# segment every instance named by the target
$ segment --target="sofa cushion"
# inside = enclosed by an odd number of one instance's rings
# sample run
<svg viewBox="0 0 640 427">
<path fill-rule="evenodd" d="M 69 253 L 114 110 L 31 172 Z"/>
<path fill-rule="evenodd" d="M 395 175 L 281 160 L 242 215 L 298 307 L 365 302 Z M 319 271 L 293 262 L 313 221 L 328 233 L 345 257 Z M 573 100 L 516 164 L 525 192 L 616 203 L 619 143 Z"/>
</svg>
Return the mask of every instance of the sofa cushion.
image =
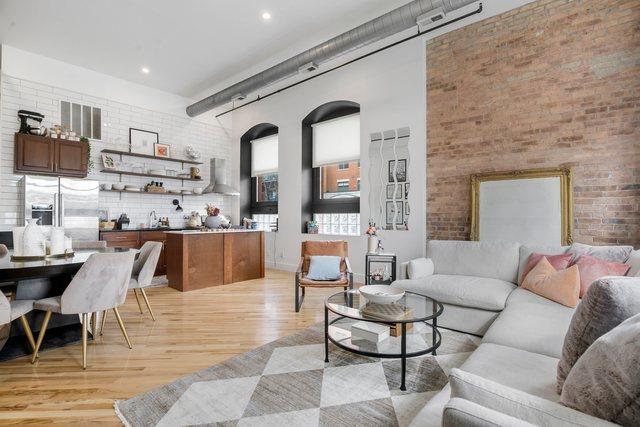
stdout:
<svg viewBox="0 0 640 427">
<path fill-rule="evenodd" d="M 511 293 L 507 301 L 505 310 L 501 313 L 484 336 L 483 342 L 499 344 L 538 353 L 552 357 L 559 358 L 561 354 L 565 335 L 575 309 L 561 305 L 519 287 Z"/>
<path fill-rule="evenodd" d="M 565 254 L 569 246 L 541 245 L 529 246 L 531 245 L 522 245 L 519 249 L 518 284 L 522 283 L 523 278 L 527 264 L 531 255 L 535 253 L 551 255 L 558 255 Z"/>
<path fill-rule="evenodd" d="M 411 260 L 407 264 L 407 277 L 410 279 L 418 279 L 432 275 L 434 272 L 434 265 L 432 260 L 427 258 L 419 258 Z"/>
<path fill-rule="evenodd" d="M 485 241 L 481 242 L 461 241 L 448 241 L 430 240 L 427 244 L 427 256 L 434 261 L 435 274 L 458 275 L 463 275 L 499 279 L 504 281 L 516 283 L 518 270 L 519 248 L 519 243 L 513 242 Z"/>
<path fill-rule="evenodd" d="M 576 362 L 581 356 L 598 338 L 607 333 L 627 319 L 640 313 L 640 278 L 633 278 L 621 277 L 600 279 L 592 284 L 572 317 L 563 345 L 561 359 L 558 365 L 557 377 L 558 381 L 558 393 L 562 390 L 564 382 Z"/>
<path fill-rule="evenodd" d="M 608 276 L 624 276 L 630 268 L 629 264 L 624 264 L 619 262 L 605 261 L 583 253 L 577 260 L 574 265 L 578 267 L 580 274 L 580 297 L 582 298 L 591 284 L 598 279 Z"/>
<path fill-rule="evenodd" d="M 516 286 L 512 283 L 497 279 L 458 275 L 435 274 L 421 279 L 398 280 L 393 283 L 393 287 L 400 287 L 406 290 L 424 295 L 444 303 L 495 311 L 504 309 L 507 298 Z"/>
<path fill-rule="evenodd" d="M 574 307 L 578 304 L 580 289 L 580 278 L 577 266 L 573 266 L 567 269 L 557 271 L 551 264 L 546 257 L 542 257 L 538 263 L 525 277 L 520 288 L 527 290 L 561 304 L 570 307 Z"/>
<path fill-rule="evenodd" d="M 623 263 L 628 259 L 633 250 L 633 246 L 594 246 L 578 243 L 573 243 L 567 251 L 575 255 L 574 260 L 575 262 L 582 255 L 586 254 L 602 260 Z"/>
<path fill-rule="evenodd" d="M 613 426 L 614 424 L 564 406 L 560 404 L 487 379 L 481 376 L 466 372 L 460 369 L 453 369 L 450 375 L 451 399 L 464 399 L 486 408 L 537 426 Z M 486 423 L 470 425 L 487 425 Z"/>
<path fill-rule="evenodd" d="M 627 426 L 640 426 L 640 314 L 628 319 L 595 341 L 578 360 L 568 375 L 562 390 L 561 402 L 568 406 L 591 415 Z"/>
<path fill-rule="evenodd" d="M 630 267 L 629 271 L 627 272 L 627 276 L 634 277 L 640 277 L 640 250 L 634 250 L 630 255 L 628 259 L 625 263 L 629 265 Z"/>
<path fill-rule="evenodd" d="M 533 427 L 534 425 L 518 419 L 462 398 L 453 398 L 445 405 L 443 413 L 442 427 Z"/>
<path fill-rule="evenodd" d="M 501 345 L 486 343 L 482 343 L 459 368 L 464 371 L 479 375 L 487 379 L 528 393 L 548 400 L 559 401 L 560 397 L 556 392 L 556 387 L 555 375 L 558 359 L 556 358 Z"/>
</svg>

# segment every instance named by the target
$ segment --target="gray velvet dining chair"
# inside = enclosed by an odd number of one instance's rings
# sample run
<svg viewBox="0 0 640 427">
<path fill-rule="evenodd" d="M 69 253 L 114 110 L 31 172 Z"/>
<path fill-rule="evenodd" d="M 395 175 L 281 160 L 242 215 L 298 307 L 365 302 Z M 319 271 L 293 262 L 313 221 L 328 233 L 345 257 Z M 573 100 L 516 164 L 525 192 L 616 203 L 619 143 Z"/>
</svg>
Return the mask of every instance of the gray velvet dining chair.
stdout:
<svg viewBox="0 0 640 427">
<path fill-rule="evenodd" d="M 49 321 L 52 313 L 67 314 L 80 314 L 82 321 L 82 368 L 86 369 L 87 338 L 90 314 L 108 310 L 113 310 L 121 330 L 129 348 L 132 346 L 121 318 L 118 309 L 125 301 L 136 251 L 127 251 L 112 253 L 96 253 L 91 255 L 75 275 L 61 296 L 51 297 L 34 301 L 34 308 L 46 312 L 35 347 L 32 363 L 36 360 Z"/>
<path fill-rule="evenodd" d="M 5 325 L 10 323 L 17 319 L 19 319 L 26 336 L 29 345 L 32 351 L 35 351 L 35 344 L 31 329 L 25 316 L 27 314 L 33 310 L 34 300 L 17 300 L 9 301 L 2 291 L 0 291 L 0 325 Z"/>
</svg>

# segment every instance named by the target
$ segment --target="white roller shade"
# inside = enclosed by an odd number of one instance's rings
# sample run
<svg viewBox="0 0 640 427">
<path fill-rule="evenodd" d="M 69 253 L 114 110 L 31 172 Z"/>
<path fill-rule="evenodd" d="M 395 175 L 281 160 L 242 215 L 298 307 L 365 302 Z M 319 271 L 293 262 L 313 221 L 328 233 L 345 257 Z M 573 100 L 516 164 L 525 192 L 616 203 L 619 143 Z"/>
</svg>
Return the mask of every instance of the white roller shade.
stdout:
<svg viewBox="0 0 640 427">
<path fill-rule="evenodd" d="M 335 119 L 317 123 L 312 125 L 313 133 L 313 167 L 317 167 L 332 164 L 343 162 L 355 161 L 360 159 L 360 114 L 354 114 Z"/>
<path fill-rule="evenodd" d="M 278 134 L 273 135 L 257 139 L 251 141 L 251 176 L 255 177 L 269 173 L 273 173 L 278 171 Z"/>
</svg>

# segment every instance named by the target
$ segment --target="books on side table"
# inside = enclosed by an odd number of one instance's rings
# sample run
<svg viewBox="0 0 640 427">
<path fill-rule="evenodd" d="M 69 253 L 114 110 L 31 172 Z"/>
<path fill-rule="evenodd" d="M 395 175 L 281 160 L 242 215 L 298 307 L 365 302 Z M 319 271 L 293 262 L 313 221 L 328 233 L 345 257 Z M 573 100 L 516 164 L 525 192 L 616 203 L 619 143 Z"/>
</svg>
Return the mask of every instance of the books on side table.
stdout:
<svg viewBox="0 0 640 427">
<path fill-rule="evenodd" d="M 397 304 L 378 304 L 369 302 L 360 310 L 361 314 L 372 319 L 374 321 L 376 320 L 388 322 L 403 320 L 411 318 L 413 310 Z M 359 324 L 374 325 L 388 330 L 387 336 L 377 341 L 360 336 L 359 338 L 375 342 L 379 342 L 389 337 L 389 336 L 397 337 L 401 335 L 401 323 L 397 323 L 390 325 L 383 325 L 370 322 L 360 322 L 352 325 L 352 335 L 355 337 L 354 327 Z M 412 323 L 406 323 L 405 327 L 407 331 L 411 330 L 413 325 Z M 365 336 L 368 332 L 364 332 Z"/>
</svg>

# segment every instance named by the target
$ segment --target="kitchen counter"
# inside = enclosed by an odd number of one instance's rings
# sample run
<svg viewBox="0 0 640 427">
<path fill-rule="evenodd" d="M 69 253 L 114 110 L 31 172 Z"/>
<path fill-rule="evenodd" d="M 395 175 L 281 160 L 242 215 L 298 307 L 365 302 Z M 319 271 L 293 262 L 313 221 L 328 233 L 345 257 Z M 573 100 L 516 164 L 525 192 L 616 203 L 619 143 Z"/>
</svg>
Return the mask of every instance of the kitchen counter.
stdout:
<svg viewBox="0 0 640 427">
<path fill-rule="evenodd" d="M 146 228 L 136 227 L 131 227 L 126 229 L 117 229 L 109 230 L 99 229 L 100 233 L 124 232 L 149 231 L 172 231 L 189 230 L 185 227 L 160 227 L 152 228 L 144 227 Z"/>
<path fill-rule="evenodd" d="M 263 230 L 249 229 L 206 229 L 202 230 L 186 229 L 181 230 L 177 230 L 167 231 L 168 234 L 203 234 L 212 233 L 216 234 L 223 233 L 259 233 Z"/>
<path fill-rule="evenodd" d="M 165 255 L 167 270 L 166 275 L 170 286 L 181 291 L 188 291 L 227 284 L 264 277 L 265 262 L 264 239 L 264 231 L 258 230 L 234 229 L 201 231 L 197 230 L 169 231 L 164 234 L 166 238 Z"/>
</svg>

